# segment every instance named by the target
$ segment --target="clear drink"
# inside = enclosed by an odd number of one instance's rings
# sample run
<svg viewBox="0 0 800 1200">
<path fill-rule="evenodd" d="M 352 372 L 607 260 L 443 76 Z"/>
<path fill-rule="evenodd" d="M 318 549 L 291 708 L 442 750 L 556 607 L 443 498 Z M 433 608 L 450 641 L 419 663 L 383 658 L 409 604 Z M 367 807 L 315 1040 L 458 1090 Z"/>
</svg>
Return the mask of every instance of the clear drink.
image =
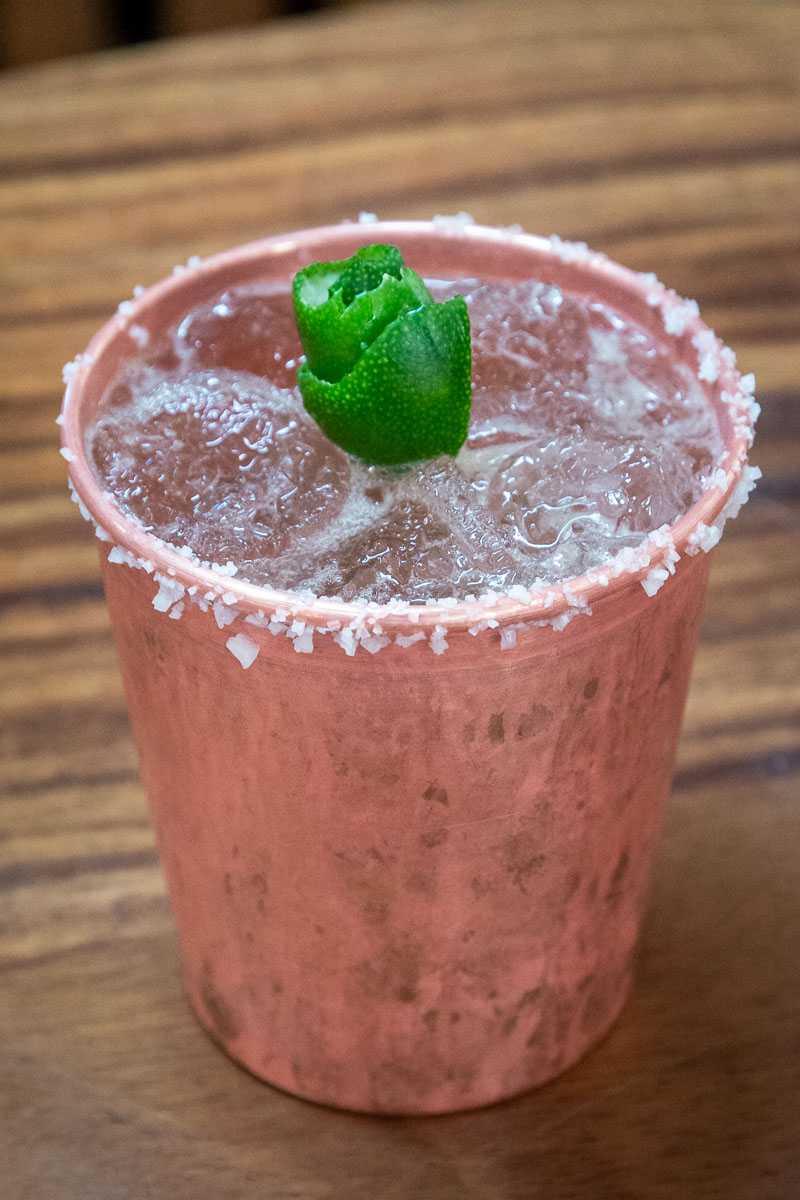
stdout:
<svg viewBox="0 0 800 1200">
<path fill-rule="evenodd" d="M 266 285 L 234 289 L 193 310 L 148 353 L 127 364 L 104 398 L 89 444 L 94 467 L 120 506 L 162 540 L 190 548 L 201 560 L 236 563 L 240 577 L 274 587 L 383 602 L 400 595 L 415 602 L 472 595 L 579 575 L 674 520 L 698 498 L 722 451 L 716 419 L 695 377 L 643 329 L 599 301 L 538 282 L 507 283 L 462 279 L 428 282 L 438 300 L 459 292 L 467 298 L 472 326 L 474 395 L 469 440 L 455 460 L 446 457 L 399 470 L 366 466 L 335 447 L 305 413 L 294 379 L 300 351 L 288 290 Z"/>
</svg>

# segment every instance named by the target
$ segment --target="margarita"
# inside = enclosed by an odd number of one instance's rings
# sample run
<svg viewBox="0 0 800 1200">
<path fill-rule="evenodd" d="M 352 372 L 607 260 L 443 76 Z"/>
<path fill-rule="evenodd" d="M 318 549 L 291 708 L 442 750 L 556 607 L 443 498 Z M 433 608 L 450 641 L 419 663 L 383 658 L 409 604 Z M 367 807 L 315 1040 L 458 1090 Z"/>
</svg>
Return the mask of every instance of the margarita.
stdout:
<svg viewBox="0 0 800 1200">
<path fill-rule="evenodd" d="M 256 285 L 225 292 L 185 315 L 158 343 L 128 363 L 107 391 L 89 438 L 95 470 L 123 510 L 165 542 L 188 547 L 201 560 L 236 563 L 239 576 L 260 585 L 384 603 L 397 596 L 420 602 L 561 580 L 583 573 L 676 519 L 697 499 L 722 453 L 717 421 L 695 376 L 647 331 L 599 301 L 532 280 L 516 283 L 462 279 L 427 283 L 437 301 L 463 294 L 468 307 L 473 343 L 473 402 L 468 437 L 459 454 L 395 468 L 370 465 L 338 449 L 307 414 L 294 379 L 302 354 L 287 289 Z"/>
</svg>

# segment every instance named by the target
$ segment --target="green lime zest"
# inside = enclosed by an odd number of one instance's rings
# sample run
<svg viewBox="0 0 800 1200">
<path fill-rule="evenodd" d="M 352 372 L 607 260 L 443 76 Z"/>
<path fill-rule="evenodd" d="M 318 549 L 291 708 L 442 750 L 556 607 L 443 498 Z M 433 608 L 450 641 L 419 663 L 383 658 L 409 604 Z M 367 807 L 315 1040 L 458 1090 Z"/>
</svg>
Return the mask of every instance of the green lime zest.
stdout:
<svg viewBox="0 0 800 1200">
<path fill-rule="evenodd" d="M 357 295 L 371 291 L 378 286 L 386 275 L 399 279 L 404 266 L 401 254 L 395 245 L 373 244 L 358 250 L 345 264 L 341 274 L 333 286 L 332 291 L 340 291 L 345 305 L 350 305 Z"/>
<path fill-rule="evenodd" d="M 336 262 L 313 264 L 296 274 L 293 285 L 293 299 L 297 323 L 308 365 L 319 378 L 334 382 L 342 378 L 355 364 L 363 350 L 372 343 L 385 326 L 402 313 L 433 300 L 418 275 L 404 267 L 399 250 L 393 246 L 376 244 L 362 248 L 349 259 Z"/>
<path fill-rule="evenodd" d="M 297 376 L 306 409 L 331 439 L 349 452 L 375 464 L 399 464 L 458 452 L 467 435 L 471 401 L 471 343 L 468 309 L 462 297 L 436 303 L 418 274 L 404 265 L 398 248 L 379 244 L 364 247 L 347 260 L 311 264 L 296 275 L 293 285 L 295 315 L 306 358 Z"/>
</svg>

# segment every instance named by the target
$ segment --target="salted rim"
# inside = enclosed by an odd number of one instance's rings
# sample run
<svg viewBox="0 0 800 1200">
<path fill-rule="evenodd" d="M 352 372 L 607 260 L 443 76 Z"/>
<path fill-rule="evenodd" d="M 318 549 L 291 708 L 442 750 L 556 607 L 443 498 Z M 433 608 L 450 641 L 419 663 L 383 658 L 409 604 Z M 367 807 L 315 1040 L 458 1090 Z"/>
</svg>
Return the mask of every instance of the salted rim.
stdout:
<svg viewBox="0 0 800 1200">
<path fill-rule="evenodd" d="M 752 400 L 754 380 L 736 369 L 735 356 L 701 319 L 697 305 L 664 286 L 654 275 L 635 272 L 581 243 L 474 224 L 466 214 L 429 221 L 377 221 L 366 215 L 364 242 L 412 237 L 435 240 L 512 244 L 530 249 L 546 259 L 577 266 L 661 312 L 665 333 L 680 343 L 691 342 L 697 352 L 697 377 L 709 397 L 730 408 L 731 431 L 721 460 L 711 474 L 708 489 L 676 522 L 651 533 L 632 551 L 639 564 L 615 569 L 613 558 L 581 575 L 558 582 L 512 589 L 529 594 L 527 600 L 490 590 L 477 598 L 412 603 L 400 597 L 383 603 L 310 597 L 308 592 L 271 589 L 225 573 L 218 564 L 204 565 L 138 526 L 101 487 L 89 463 L 80 426 L 80 399 L 94 366 L 120 332 L 129 336 L 132 356 L 138 347 L 137 332 L 147 328 L 145 319 L 151 304 L 182 290 L 187 276 L 211 275 L 256 259 L 353 241 L 354 223 L 317 227 L 261 239 L 201 260 L 195 257 L 152 286 L 139 289 L 93 337 L 86 350 L 64 369 L 66 388 L 60 417 L 62 454 L 68 462 L 72 485 L 105 539 L 125 548 L 132 559 L 149 564 L 152 572 L 195 592 L 213 593 L 244 615 L 283 612 L 311 627 L 353 626 L 366 620 L 388 632 L 451 631 L 470 629 L 490 619 L 494 628 L 557 619 L 569 610 L 587 610 L 596 599 L 612 597 L 646 581 L 659 566 L 672 575 L 677 556 L 706 548 L 695 536 L 723 516 L 743 475 L 758 409 Z M 652 553 L 637 555 L 650 541 Z"/>
</svg>

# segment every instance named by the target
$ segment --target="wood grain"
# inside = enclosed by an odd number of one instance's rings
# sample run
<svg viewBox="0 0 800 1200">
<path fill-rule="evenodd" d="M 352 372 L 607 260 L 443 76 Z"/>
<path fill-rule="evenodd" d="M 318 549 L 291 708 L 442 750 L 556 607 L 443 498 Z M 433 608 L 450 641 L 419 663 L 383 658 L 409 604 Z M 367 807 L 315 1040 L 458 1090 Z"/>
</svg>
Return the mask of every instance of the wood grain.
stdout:
<svg viewBox="0 0 800 1200">
<path fill-rule="evenodd" d="M 771 0 L 644 5 L 634 0 L 430 4 L 360 7 L 260 29 L 65 62 L 0 77 L 0 571 L 0 1016 L 4 1030 L 1 1142 L 7 1200 L 285 1197 L 400 1200 L 708 1198 L 786 1200 L 800 1194 L 797 1106 L 800 1011 L 796 981 L 800 767 L 800 267 L 800 6 Z M 55 452 L 60 368 L 135 283 L 154 280 L 178 261 L 273 231 L 350 216 L 362 208 L 397 217 L 466 209 L 480 219 L 580 237 L 700 298 L 704 310 L 759 378 L 764 414 L 756 456 L 766 480 L 718 552 L 634 1000 L 616 1031 L 584 1064 L 547 1089 L 486 1113 L 427 1121 L 371 1120 L 318 1110 L 264 1087 L 231 1066 L 199 1032 L 181 999 L 173 934 L 137 771 L 90 537 L 64 494 L 64 465 Z"/>
</svg>

